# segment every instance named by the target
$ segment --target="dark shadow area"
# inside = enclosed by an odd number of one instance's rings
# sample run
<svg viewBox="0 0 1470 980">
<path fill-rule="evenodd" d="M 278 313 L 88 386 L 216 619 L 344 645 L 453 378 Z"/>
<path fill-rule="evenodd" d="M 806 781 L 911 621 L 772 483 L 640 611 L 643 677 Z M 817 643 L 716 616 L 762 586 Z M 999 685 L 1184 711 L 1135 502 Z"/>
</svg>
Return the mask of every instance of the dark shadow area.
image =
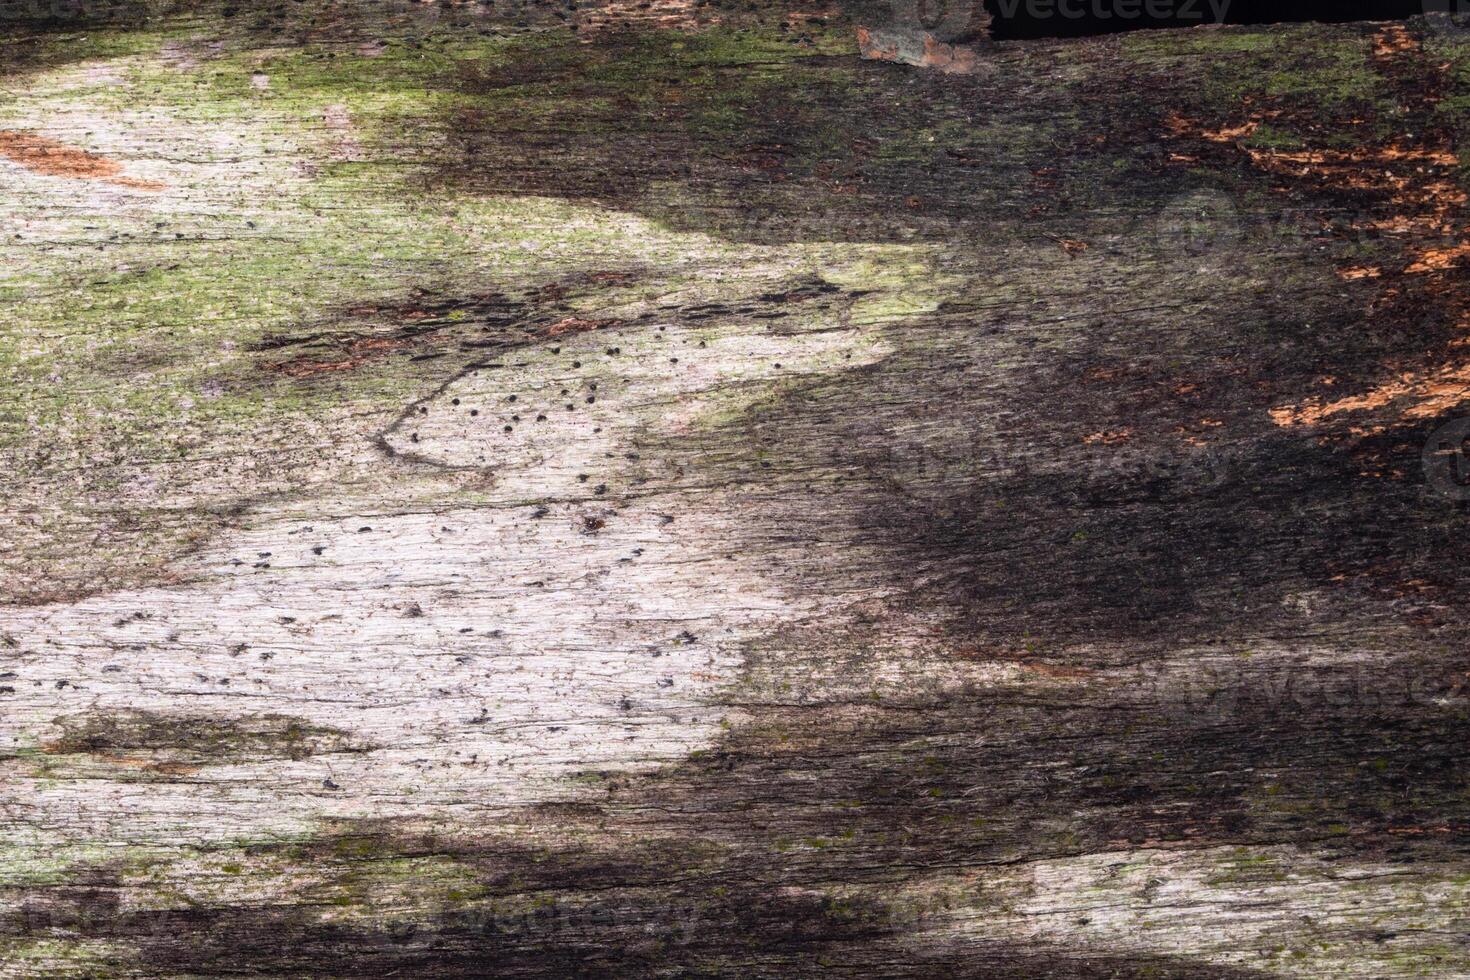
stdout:
<svg viewBox="0 0 1470 980">
<path fill-rule="evenodd" d="M 994 17 L 992 36 L 998 40 L 1101 35 L 1143 29 L 1198 27 L 1214 24 L 1248 25 L 1299 22 L 1342 22 L 1404 19 L 1427 12 L 1424 0 L 1148 0 L 986 0 L 985 7 Z"/>
<path fill-rule="evenodd" d="M 1443 678 L 1454 658 L 1439 660 L 1380 664 L 1369 681 L 1262 663 L 1219 679 L 1223 689 L 1204 703 L 1179 702 L 1177 689 L 1078 688 L 1042 703 L 1024 691 L 986 690 L 867 711 L 766 710 L 753 728 L 731 733 L 717 750 L 647 778 L 608 779 L 606 797 L 577 808 L 541 812 L 533 826 L 597 828 L 612 847 L 515 845 L 502 838 L 454 838 L 369 823 L 312 841 L 260 847 L 255 856 L 312 867 L 337 888 L 273 904 L 155 910 L 126 908 L 116 870 L 101 866 L 77 886 L 39 888 L 0 919 L 0 934 L 33 935 L 62 930 L 135 947 L 147 975 L 214 975 L 246 962 L 252 974 L 346 977 L 809 976 L 1249 979 L 1262 974 L 1141 953 L 1008 943 L 1003 934 L 946 944 L 916 943 L 907 935 L 931 916 L 896 890 L 891 902 L 873 892 L 918 868 L 983 868 L 1169 842 L 1193 847 L 1297 845 L 1322 848 L 1328 859 L 1394 861 L 1405 867 L 1463 872 L 1465 838 L 1423 829 L 1464 825 L 1466 776 L 1459 760 L 1468 722 L 1455 704 L 1409 703 L 1399 692 L 1426 669 Z M 341 894 L 344 906 L 373 903 L 375 874 L 427 856 L 458 866 L 474 899 L 438 908 L 431 897 L 377 920 L 322 915 L 322 902 Z M 1281 880 L 1274 864 L 1248 860 L 1218 865 L 1216 882 L 1245 888 Z M 844 897 L 829 888 L 834 880 L 869 887 Z M 1346 934 L 1364 942 L 1364 926 Z"/>
</svg>

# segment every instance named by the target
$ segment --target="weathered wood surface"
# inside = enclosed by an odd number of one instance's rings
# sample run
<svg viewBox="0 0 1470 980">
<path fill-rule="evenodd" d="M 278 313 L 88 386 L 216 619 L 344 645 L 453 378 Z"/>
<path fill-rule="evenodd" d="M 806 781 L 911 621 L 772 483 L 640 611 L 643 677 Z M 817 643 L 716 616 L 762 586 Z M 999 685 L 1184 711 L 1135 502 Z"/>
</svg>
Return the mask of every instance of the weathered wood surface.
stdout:
<svg viewBox="0 0 1470 980">
<path fill-rule="evenodd" d="M 4 976 L 503 976 L 1470 977 L 1465 513 L 1442 472 L 1426 481 L 1420 449 L 1469 399 L 1464 131 L 1470 108 L 1470 44 L 1451 22 L 1225 29 L 994 46 L 966 78 L 861 61 L 843 11 L 683 5 L 523 9 L 304 4 L 185 8 L 108 23 L 12 23 L 0 60 L 0 366 L 0 497 L 0 964 Z"/>
</svg>

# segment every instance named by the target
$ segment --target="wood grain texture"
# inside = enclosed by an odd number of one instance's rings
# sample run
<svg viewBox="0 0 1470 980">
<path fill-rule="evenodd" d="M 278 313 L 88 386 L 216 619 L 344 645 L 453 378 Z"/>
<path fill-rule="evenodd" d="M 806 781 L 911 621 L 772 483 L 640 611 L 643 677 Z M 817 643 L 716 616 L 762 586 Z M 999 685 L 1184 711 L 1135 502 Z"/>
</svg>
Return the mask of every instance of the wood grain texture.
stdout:
<svg viewBox="0 0 1470 980">
<path fill-rule="evenodd" d="M 142 3 L 7 14 L 0 101 L 0 584 L 0 976 L 429 976 L 1470 977 L 1464 506 L 1453 478 L 1420 458 L 1427 440 L 1469 402 L 1466 157 L 1470 44 L 1450 20 L 1225 29 L 990 45 L 965 76 L 860 59 L 850 10 L 818 7 Z"/>
</svg>

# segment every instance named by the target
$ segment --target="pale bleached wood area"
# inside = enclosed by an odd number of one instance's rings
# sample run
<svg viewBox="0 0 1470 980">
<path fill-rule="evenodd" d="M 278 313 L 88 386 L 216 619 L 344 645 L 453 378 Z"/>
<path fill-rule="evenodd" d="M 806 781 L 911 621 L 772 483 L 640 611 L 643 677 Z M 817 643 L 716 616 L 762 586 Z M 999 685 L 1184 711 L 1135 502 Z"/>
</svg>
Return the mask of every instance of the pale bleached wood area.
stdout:
<svg viewBox="0 0 1470 980">
<path fill-rule="evenodd" d="M 1443 15 L 1380 23 L 1242 26 L 971 44 L 963 73 L 859 56 L 858 31 L 882 11 L 814 5 L 163 2 L 48 5 L 0 1 L 0 977 L 942 977 L 1023 978 L 1470 977 L 1470 666 L 1465 488 L 1431 453 L 1470 405 L 1469 31 Z"/>
</svg>

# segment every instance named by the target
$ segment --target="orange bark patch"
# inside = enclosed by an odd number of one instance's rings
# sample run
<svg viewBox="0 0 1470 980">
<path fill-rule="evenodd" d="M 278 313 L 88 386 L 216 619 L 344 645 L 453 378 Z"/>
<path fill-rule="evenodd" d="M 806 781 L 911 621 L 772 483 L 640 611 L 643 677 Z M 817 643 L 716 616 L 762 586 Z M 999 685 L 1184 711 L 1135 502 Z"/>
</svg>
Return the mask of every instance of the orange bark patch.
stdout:
<svg viewBox="0 0 1470 980">
<path fill-rule="evenodd" d="M 145 180 L 137 178 L 119 177 L 107 181 L 108 183 L 126 188 L 148 192 L 157 192 L 166 189 L 167 185 L 161 182 Z"/>
<path fill-rule="evenodd" d="M 613 0 L 613 2 L 598 5 L 594 8 L 580 9 L 574 22 L 584 36 L 610 30 L 628 29 L 634 27 L 690 31 L 719 24 L 723 18 L 700 7 L 691 0 Z"/>
<path fill-rule="evenodd" d="M 1382 409 L 1404 400 L 1401 414 L 1405 419 L 1419 420 L 1435 418 L 1470 399 L 1470 364 L 1446 365 L 1426 374 L 1409 373 L 1381 384 L 1365 393 L 1332 401 L 1310 400 L 1300 405 L 1280 407 L 1269 411 L 1273 421 L 1280 427 L 1316 426 L 1336 415 Z"/>
<path fill-rule="evenodd" d="M 375 338 L 357 340 L 347 348 L 347 357 L 334 360 L 299 358 L 273 365 L 271 369 L 291 377 L 300 378 L 313 376 L 319 374 L 353 370 L 374 356 L 401 349 L 409 345 L 411 341 Z"/>
<path fill-rule="evenodd" d="M 1424 350 L 1417 365 L 1384 365 L 1384 376 L 1366 390 L 1342 397 L 1317 397 L 1271 409 L 1270 418 L 1281 427 L 1318 426 L 1348 418 L 1346 429 L 1356 435 L 1380 433 L 1398 423 L 1431 419 L 1470 401 L 1470 365 L 1457 353 L 1470 344 L 1470 282 L 1462 273 L 1470 255 L 1470 229 L 1466 213 L 1470 198 L 1457 179 L 1459 156 L 1452 146 L 1404 135 L 1391 142 L 1365 134 L 1364 144 L 1349 150 L 1310 147 L 1296 152 L 1253 148 L 1238 143 L 1281 112 L 1262 109 L 1242 124 L 1212 128 L 1175 114 L 1164 125 L 1169 136 L 1235 145 L 1260 170 L 1287 179 L 1280 190 L 1316 189 L 1366 195 L 1392 204 L 1391 214 L 1371 216 L 1366 210 L 1351 224 L 1354 230 L 1406 238 L 1402 266 L 1346 266 L 1337 271 L 1342 280 L 1377 283 L 1378 295 L 1371 308 L 1377 310 L 1412 296 L 1429 300 L 1460 323 L 1465 336 L 1447 341 L 1440 350 Z M 1377 35 L 1373 57 L 1384 71 L 1417 77 L 1445 67 L 1421 64 L 1422 46 L 1402 25 L 1391 25 Z"/>
<path fill-rule="evenodd" d="M 1381 58 L 1389 58 L 1420 51 L 1420 43 L 1401 25 L 1388 26 L 1378 34 L 1375 40 L 1375 56 Z"/>
<path fill-rule="evenodd" d="M 1428 249 L 1419 254 L 1418 260 L 1407 268 L 1406 272 L 1415 274 L 1448 270 L 1459 264 L 1460 260 L 1470 256 L 1470 241 L 1449 248 L 1435 249 Z"/>
<path fill-rule="evenodd" d="M 1084 437 L 1083 442 L 1089 445 L 1116 445 L 1128 442 L 1133 437 L 1133 430 L 1124 428 L 1120 430 L 1095 432 Z"/>
<path fill-rule="evenodd" d="M 856 33 L 860 54 L 864 59 L 897 62 L 954 74 L 973 74 L 981 68 L 979 54 L 973 46 L 947 44 L 925 32 L 913 37 L 911 32 L 876 31 L 858 26 Z"/>
<path fill-rule="evenodd" d="M 1090 247 L 1089 243 L 1079 240 L 1062 238 L 1064 239 L 1058 239 L 1058 243 L 1068 256 L 1075 258 L 1088 250 Z"/>
<path fill-rule="evenodd" d="M 0 132 L 0 155 L 36 173 L 51 176 L 96 180 L 137 190 L 156 191 L 164 189 L 165 184 L 122 176 L 123 170 L 121 164 L 108 158 L 33 133 L 7 130 Z"/>
<path fill-rule="evenodd" d="M 1226 143 L 1233 142 L 1251 136 L 1259 127 L 1259 121 L 1250 121 L 1240 126 L 1231 128 L 1224 128 L 1212 131 L 1204 131 L 1199 134 L 1209 141 Z"/>
<path fill-rule="evenodd" d="M 614 319 L 586 319 L 569 317 L 550 325 L 545 332 L 546 337 L 554 337 L 572 333 L 579 333 L 608 327 L 618 322 Z"/>
<path fill-rule="evenodd" d="M 168 775 L 189 775 L 199 771 L 201 765 L 152 757 L 142 757 L 122 754 L 117 752 L 95 751 L 85 748 L 79 748 L 64 741 L 52 741 L 41 744 L 41 751 L 49 755 L 65 755 L 76 754 L 80 751 L 106 763 L 126 768 L 143 770 Z"/>
</svg>

